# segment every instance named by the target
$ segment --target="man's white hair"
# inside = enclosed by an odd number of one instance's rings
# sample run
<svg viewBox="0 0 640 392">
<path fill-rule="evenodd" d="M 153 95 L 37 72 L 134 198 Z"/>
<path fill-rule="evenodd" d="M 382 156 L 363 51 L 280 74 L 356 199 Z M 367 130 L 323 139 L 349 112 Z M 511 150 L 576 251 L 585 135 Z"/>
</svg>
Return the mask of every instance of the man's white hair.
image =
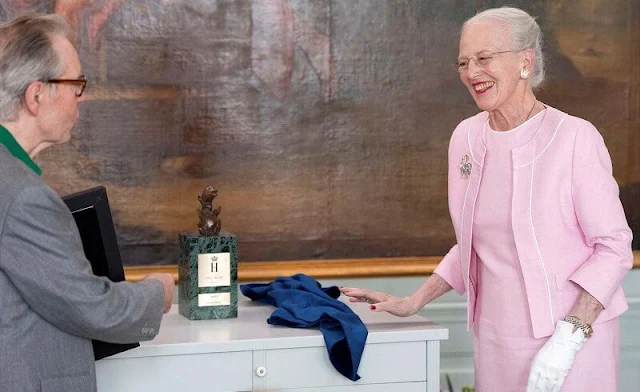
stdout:
<svg viewBox="0 0 640 392">
<path fill-rule="evenodd" d="M 66 21 L 59 15 L 26 14 L 0 25 L 0 122 L 15 121 L 24 102 L 24 95 L 29 85 L 35 81 L 44 81 L 55 78 L 64 72 L 64 66 L 53 47 L 51 38 L 55 35 L 69 36 L 70 29 Z"/>
</svg>

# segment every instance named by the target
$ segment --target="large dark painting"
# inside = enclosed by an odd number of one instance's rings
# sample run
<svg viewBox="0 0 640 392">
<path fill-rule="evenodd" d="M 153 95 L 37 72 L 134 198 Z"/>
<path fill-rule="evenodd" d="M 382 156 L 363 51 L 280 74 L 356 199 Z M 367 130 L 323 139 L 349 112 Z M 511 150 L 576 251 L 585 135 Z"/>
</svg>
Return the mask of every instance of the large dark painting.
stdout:
<svg viewBox="0 0 640 392">
<path fill-rule="evenodd" d="M 458 122 L 478 111 L 450 64 L 456 58 L 459 26 L 478 9 L 505 4 L 501 1 L 395 0 L 0 0 L 0 19 L 5 20 L 25 10 L 62 13 L 72 25 L 83 68 L 90 82 L 72 142 L 46 151 L 37 158 L 46 180 L 62 195 L 101 184 L 108 189 L 124 259 L 127 264 L 175 264 L 177 233 L 197 230 L 197 196 L 207 184 L 218 187 L 223 229 L 239 235 L 240 261 L 424 255 L 443 255 L 455 241 L 447 209 L 446 153 L 450 134 Z M 630 222 L 639 238 L 640 211 L 640 0 L 593 0 L 523 1 L 509 1 L 536 15 L 545 32 L 549 77 L 537 94 L 545 103 L 593 122 L 603 134 L 610 151 Z"/>
</svg>

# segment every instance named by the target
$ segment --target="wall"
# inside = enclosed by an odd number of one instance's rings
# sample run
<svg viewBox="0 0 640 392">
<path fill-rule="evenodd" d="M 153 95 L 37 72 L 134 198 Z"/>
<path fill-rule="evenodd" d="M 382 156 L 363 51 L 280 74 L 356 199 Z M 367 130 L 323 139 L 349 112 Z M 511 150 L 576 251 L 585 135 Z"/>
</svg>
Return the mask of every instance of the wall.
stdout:
<svg viewBox="0 0 640 392">
<path fill-rule="evenodd" d="M 443 255 L 454 242 L 446 201 L 446 154 L 449 137 L 457 122 L 478 111 L 450 65 L 456 56 L 459 25 L 479 8 L 500 5 L 503 1 L 401 0 L 77 0 L 0 0 L 0 21 L 26 10 L 61 13 L 71 22 L 89 86 L 86 101 L 81 104 L 81 118 L 68 145 L 47 150 L 38 157 L 45 179 L 62 195 L 100 184 L 107 186 L 125 264 L 176 264 L 176 234 L 196 229 L 197 194 L 209 183 L 219 188 L 223 228 L 239 235 L 241 261 L 422 255 Z M 521 1 L 508 1 L 537 15 L 546 35 L 549 79 L 537 95 L 548 104 L 593 122 L 603 134 L 610 150 L 629 218 L 639 238 L 640 158 L 640 0 Z"/>
</svg>

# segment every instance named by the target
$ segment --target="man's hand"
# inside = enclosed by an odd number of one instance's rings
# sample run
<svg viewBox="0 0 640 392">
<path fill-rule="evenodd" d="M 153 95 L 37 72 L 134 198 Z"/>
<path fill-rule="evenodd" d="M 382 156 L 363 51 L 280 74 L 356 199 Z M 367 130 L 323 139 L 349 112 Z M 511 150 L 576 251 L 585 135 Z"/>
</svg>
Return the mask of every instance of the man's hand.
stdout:
<svg viewBox="0 0 640 392">
<path fill-rule="evenodd" d="M 163 283 L 164 295 L 164 313 L 167 313 L 170 309 L 172 305 L 174 297 L 175 291 L 174 277 L 170 274 L 162 273 L 150 273 L 143 278 L 143 280 L 153 279 L 158 280 Z"/>
<path fill-rule="evenodd" d="M 574 362 L 576 354 L 582 347 L 586 340 L 582 330 L 578 329 L 574 330 L 574 326 L 566 321 L 559 321 L 557 325 L 554 333 L 536 355 L 534 358 L 528 381 L 527 392 L 559 392 Z"/>
</svg>

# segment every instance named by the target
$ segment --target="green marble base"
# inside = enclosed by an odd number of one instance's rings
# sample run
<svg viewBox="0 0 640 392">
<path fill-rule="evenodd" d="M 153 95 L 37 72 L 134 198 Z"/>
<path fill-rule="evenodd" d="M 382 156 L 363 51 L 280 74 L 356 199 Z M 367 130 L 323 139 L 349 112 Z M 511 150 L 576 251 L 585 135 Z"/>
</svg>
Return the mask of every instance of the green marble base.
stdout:
<svg viewBox="0 0 640 392">
<path fill-rule="evenodd" d="M 178 265 L 179 281 L 179 313 L 192 320 L 201 320 L 231 318 L 237 318 L 237 236 L 220 230 L 219 236 L 202 236 L 197 233 L 179 233 L 180 256 Z"/>
</svg>

